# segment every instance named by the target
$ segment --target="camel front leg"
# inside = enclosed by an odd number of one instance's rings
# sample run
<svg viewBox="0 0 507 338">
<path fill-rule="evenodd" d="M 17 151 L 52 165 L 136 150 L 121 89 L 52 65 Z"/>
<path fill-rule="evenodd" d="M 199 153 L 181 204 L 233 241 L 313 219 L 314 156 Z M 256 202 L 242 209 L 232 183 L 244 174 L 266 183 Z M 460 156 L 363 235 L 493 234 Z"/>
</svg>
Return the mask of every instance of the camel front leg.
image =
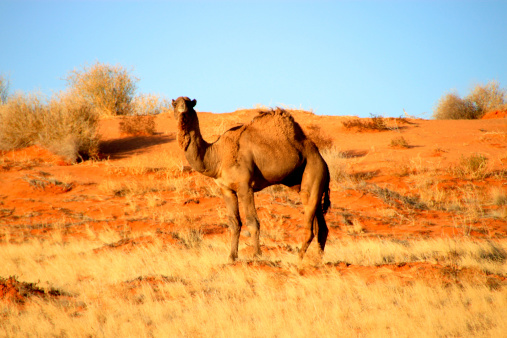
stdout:
<svg viewBox="0 0 507 338">
<path fill-rule="evenodd" d="M 255 207 L 254 194 L 253 190 L 250 186 L 246 186 L 238 191 L 238 195 L 240 199 L 243 206 L 245 219 L 252 236 L 253 246 L 254 251 L 252 256 L 260 256 L 261 254 L 259 238 L 260 232 L 260 225 Z"/>
<path fill-rule="evenodd" d="M 240 233 L 242 226 L 239 211 L 238 202 L 238 198 L 235 192 L 229 189 L 221 188 L 223 196 L 228 212 L 228 219 L 229 227 L 231 234 L 231 251 L 229 257 L 229 262 L 234 262 L 238 257 L 238 249 Z"/>
</svg>

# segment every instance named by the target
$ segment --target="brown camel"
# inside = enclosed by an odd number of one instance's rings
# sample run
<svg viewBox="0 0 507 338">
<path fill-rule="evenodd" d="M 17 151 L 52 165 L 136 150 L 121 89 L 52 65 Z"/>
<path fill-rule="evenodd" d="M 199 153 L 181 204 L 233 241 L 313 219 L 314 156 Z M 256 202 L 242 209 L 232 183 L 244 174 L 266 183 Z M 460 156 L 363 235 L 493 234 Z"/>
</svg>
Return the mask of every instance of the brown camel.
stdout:
<svg viewBox="0 0 507 338">
<path fill-rule="evenodd" d="M 196 100 L 191 100 L 187 97 L 180 97 L 172 102 L 175 118 L 178 123 L 177 140 L 192 168 L 200 173 L 213 178 L 221 189 L 227 208 L 232 243 L 229 261 L 235 261 L 238 256 L 238 243 L 242 224 L 238 204 L 238 197 L 243 207 L 245 219 L 253 238 L 254 254 L 260 256 L 259 233 L 259 222 L 254 202 L 254 193 L 274 184 L 282 184 L 299 190 L 304 209 L 305 233 L 299 256 L 301 260 L 313 238 L 317 236 L 320 252 L 323 253 L 328 233 L 328 229 L 324 216 L 330 204 L 329 195 L 329 173 L 327 165 L 315 144 L 307 138 L 299 125 L 287 111 L 278 108 L 273 111 L 262 112 L 249 123 L 229 129 L 215 142 L 210 144 L 203 139 L 200 130 L 198 118 L 194 108 Z"/>
</svg>

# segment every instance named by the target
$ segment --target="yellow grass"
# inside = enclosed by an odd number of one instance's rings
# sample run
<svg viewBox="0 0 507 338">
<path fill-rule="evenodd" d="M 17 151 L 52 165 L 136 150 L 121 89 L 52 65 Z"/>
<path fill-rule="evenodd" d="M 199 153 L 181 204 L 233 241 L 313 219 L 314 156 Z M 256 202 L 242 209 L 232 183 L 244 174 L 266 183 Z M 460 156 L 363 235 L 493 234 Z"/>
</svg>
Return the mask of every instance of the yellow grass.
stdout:
<svg viewBox="0 0 507 338">
<path fill-rule="evenodd" d="M 490 288 L 487 284 L 461 280 L 459 284 L 444 285 L 420 279 L 406 285 L 395 279 L 378 280 L 371 283 L 358 276 L 345 276 L 332 268 L 333 264 L 341 262 L 368 267 L 391 261 L 396 263 L 422 261 L 447 265 L 456 270 L 469 267 L 505 275 L 507 271 L 505 258 L 506 242 L 494 243 L 459 240 L 424 240 L 412 242 L 367 240 L 355 241 L 334 241 L 327 247 L 324 264 L 317 268 L 317 274 L 306 274 L 297 268 L 295 254 L 281 252 L 257 261 L 241 261 L 234 265 L 223 264 L 228 250 L 228 240 L 200 238 L 200 245 L 180 246 L 165 244 L 152 233 L 138 235 L 153 238 L 153 244 L 135 247 L 130 253 L 117 248 L 93 251 L 120 240 L 120 236 L 112 230 L 96 233 L 88 228 L 86 238 L 63 240 L 61 235 L 44 241 L 33 239 L 21 244 L 0 243 L 2 262 L 0 277 L 15 275 L 19 281 L 38 282 L 39 287 L 57 289 L 67 295 L 50 300 L 32 297 L 22 306 L 0 301 L 0 332 L 6 336 L 144 336 L 246 336 L 250 337 L 287 336 L 501 336 L 507 331 L 507 294 L 504 287 L 500 289 Z M 179 236 L 200 236 L 182 229 Z"/>
</svg>

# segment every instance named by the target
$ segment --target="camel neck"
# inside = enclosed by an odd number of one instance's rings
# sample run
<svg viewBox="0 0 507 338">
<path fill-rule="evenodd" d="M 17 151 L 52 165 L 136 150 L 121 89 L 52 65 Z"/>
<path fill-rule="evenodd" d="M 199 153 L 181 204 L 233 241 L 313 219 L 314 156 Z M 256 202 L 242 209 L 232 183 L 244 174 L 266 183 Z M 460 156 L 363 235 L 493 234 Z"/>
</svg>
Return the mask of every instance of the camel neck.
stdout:
<svg viewBox="0 0 507 338">
<path fill-rule="evenodd" d="M 200 173 L 213 178 L 216 178 L 218 174 L 218 169 L 219 161 L 217 152 L 213 144 L 206 142 L 202 137 L 198 123 L 190 130 L 185 131 L 185 137 L 189 137 L 189 144 L 185 151 L 185 155 L 192 168 Z"/>
</svg>

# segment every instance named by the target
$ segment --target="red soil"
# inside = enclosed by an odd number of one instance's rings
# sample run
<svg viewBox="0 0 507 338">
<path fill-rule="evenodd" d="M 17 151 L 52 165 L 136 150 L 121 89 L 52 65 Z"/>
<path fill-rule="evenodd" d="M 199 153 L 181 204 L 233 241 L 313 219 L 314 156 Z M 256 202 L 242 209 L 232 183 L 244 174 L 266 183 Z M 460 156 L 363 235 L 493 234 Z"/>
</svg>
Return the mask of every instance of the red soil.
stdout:
<svg viewBox="0 0 507 338">
<path fill-rule="evenodd" d="M 507 118 L 507 110 L 502 110 L 504 111 L 492 111 L 485 114 L 482 118 L 483 119 L 492 119 L 503 118 Z"/>
<path fill-rule="evenodd" d="M 440 121 L 430 120 L 387 121 L 393 130 L 381 132 L 357 132 L 345 129 L 341 123 L 353 117 L 318 116 L 298 110 L 292 114 L 305 130 L 320 128 L 320 137 L 331 140 L 343 158 L 344 169 L 351 178 L 365 183 L 360 187 L 348 190 L 344 182 L 338 182 L 331 191 L 332 206 L 326 217 L 330 230 L 330 238 L 385 238 L 412 239 L 468 236 L 472 238 L 499 240 L 507 237 L 507 225 L 504 218 L 480 217 L 468 223 L 465 215 L 432 207 L 425 208 L 411 205 L 403 197 L 418 196 L 422 189 L 435 192 L 453 192 L 459 198 L 469 198 L 471 193 L 488 195 L 494 187 L 507 194 L 505 178 L 507 159 L 507 121 L 503 118 L 475 120 Z M 10 242 L 21 242 L 30 237 L 48 237 L 55 230 L 61 231 L 64 238 L 89 236 L 88 230 L 112 229 L 134 239 L 127 239 L 100 249 L 129 251 L 135 246 L 152 244 L 156 236 L 167 245 L 185 245 L 177 234 L 184 227 L 197 227 L 205 237 L 228 237 L 224 204 L 220 197 L 208 197 L 199 184 L 205 182 L 197 172 L 182 173 L 189 180 L 195 180 L 197 194 L 174 191 L 160 191 L 156 193 L 161 202 L 151 206 L 144 195 L 125 196 L 108 193 L 100 186 L 107 182 L 126 182 L 161 179 L 156 172 L 142 175 L 116 172 L 110 168 L 123 168 L 128 160 L 136 155 L 182 154 L 175 141 L 176 124 L 171 114 L 161 114 L 156 117 L 157 134 L 152 136 L 123 136 L 119 130 L 119 119 L 109 118 L 101 120 L 102 150 L 105 161 L 91 161 L 70 165 L 60 157 L 36 146 L 0 154 L 0 242 L 8 232 Z M 262 229 L 272 230 L 281 229 L 276 245 L 264 245 L 263 251 L 291 251 L 302 239 L 302 210 L 297 193 L 283 191 L 277 194 L 259 192 L 255 198 Z M 423 270 L 427 280 L 442 273 L 442 267 L 414 263 L 401 266 L 359 267 L 342 264 L 324 266 L 348 274 L 362 275 L 368 281 L 395 275 L 407 281 L 420 277 Z M 257 110 L 242 110 L 228 114 L 199 113 L 202 132 L 207 140 L 212 141 L 229 126 L 250 121 Z M 478 153 L 488 157 L 488 172 L 493 173 L 482 180 L 459 179 L 448 169 L 455 167 L 462 158 Z M 0 298 L 16 300 L 27 296 L 21 292 L 23 283 L 11 278 L 0 283 Z M 179 221 L 169 218 L 161 221 L 155 215 L 173 212 L 188 217 Z M 393 148 L 390 141 L 401 136 L 408 142 L 409 148 Z M 503 207 L 487 202 L 482 209 L 482 213 L 501 212 Z M 28 182 L 34 177 L 50 183 L 41 188 Z M 245 228 L 240 241 L 240 248 L 244 248 L 247 241 Z M 157 235 L 128 236 L 143 231 Z M 274 217 L 270 225 L 261 219 Z M 360 229 L 354 229 L 353 220 L 360 224 Z M 378 192 L 385 192 L 389 195 L 383 198 Z M 65 185 L 54 184 L 55 180 Z"/>
</svg>

